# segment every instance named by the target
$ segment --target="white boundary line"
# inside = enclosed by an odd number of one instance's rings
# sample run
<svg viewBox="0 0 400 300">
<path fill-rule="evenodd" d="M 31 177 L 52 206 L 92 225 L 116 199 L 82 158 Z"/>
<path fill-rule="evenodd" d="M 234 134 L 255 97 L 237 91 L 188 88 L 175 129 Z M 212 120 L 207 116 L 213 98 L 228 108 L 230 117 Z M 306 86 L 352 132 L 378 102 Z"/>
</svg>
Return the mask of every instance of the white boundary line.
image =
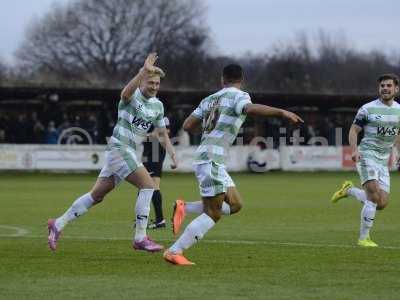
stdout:
<svg viewBox="0 0 400 300">
<path fill-rule="evenodd" d="M 26 236 L 29 232 L 29 231 L 23 228 L 14 226 L 4 225 L 0 225 L 0 229 L 10 230 L 16 232 L 12 234 L 8 234 L 0 233 L 0 237 L 21 237 Z"/>
<path fill-rule="evenodd" d="M 205 239 L 200 242 L 202 243 L 221 244 L 244 245 L 261 245 L 297 247 L 336 248 L 359 249 L 363 249 L 356 245 L 342 244 L 333 244 L 313 243 L 291 242 L 258 241 L 242 240 L 213 240 Z M 104 237 L 80 236 L 63 236 L 62 239 L 75 240 L 100 241 L 129 241 L 132 239 L 128 238 Z M 22 234 L 24 235 L 8 235 L 5 237 L 13 237 L 38 239 L 42 239 L 46 240 L 46 233 L 42 236 L 30 235 Z M 376 249 L 395 250 L 400 250 L 400 246 L 380 246 Z M 157 239 L 157 241 L 166 242 L 173 242 L 173 239 Z M 11 227 L 16 229 L 17 227 Z M 0 237 L 3 236 L 5 235 L 0 235 Z M 0 228 L 4 226 L 0 226 Z"/>
</svg>

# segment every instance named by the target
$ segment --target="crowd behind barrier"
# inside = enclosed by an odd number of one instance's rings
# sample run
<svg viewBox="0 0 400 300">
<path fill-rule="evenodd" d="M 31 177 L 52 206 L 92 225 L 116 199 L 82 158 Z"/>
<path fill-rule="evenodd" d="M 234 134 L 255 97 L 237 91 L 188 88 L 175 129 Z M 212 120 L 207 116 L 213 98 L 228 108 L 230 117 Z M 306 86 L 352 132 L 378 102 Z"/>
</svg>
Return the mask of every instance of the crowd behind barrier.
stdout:
<svg viewBox="0 0 400 300">
<path fill-rule="evenodd" d="M 59 139 L 64 130 L 73 127 L 82 129 L 90 135 L 92 144 L 106 144 L 107 137 L 111 136 L 117 117 L 117 110 L 115 105 L 108 104 L 92 105 L 73 105 L 62 103 L 48 103 L 41 105 L 27 107 L 16 105 L 12 107 L 2 107 L 0 102 L 0 143 L 31 144 L 55 144 L 60 143 Z M 301 110 L 294 110 L 305 119 L 305 124 L 298 128 L 294 128 L 276 118 L 264 119 L 258 119 L 248 118 L 238 137 L 243 145 L 249 144 L 257 137 L 269 138 L 273 142 L 272 147 L 276 148 L 282 145 L 292 145 L 296 143 L 300 145 L 347 145 L 347 135 L 355 114 L 356 109 L 342 112 L 321 112 L 315 109 L 307 112 L 307 107 L 302 107 Z M 166 111 L 166 115 L 170 120 L 170 125 L 171 136 L 176 144 L 191 145 L 197 145 L 200 141 L 200 136 L 188 135 L 181 130 L 182 124 L 185 118 L 194 107 L 186 106 L 182 108 L 178 106 Z M 86 139 L 74 140 L 74 143 L 81 144 L 87 143 Z"/>
</svg>

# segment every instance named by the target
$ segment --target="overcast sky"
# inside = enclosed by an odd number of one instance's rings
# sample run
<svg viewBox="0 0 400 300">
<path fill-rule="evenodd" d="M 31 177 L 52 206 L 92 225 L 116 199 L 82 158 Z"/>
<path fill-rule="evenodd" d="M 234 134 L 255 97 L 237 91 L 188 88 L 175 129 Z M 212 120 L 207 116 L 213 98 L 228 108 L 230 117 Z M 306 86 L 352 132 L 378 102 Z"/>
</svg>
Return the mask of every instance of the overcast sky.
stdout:
<svg viewBox="0 0 400 300">
<path fill-rule="evenodd" d="M 334 36 L 346 36 L 349 45 L 360 50 L 369 51 L 377 48 L 389 54 L 400 52 L 400 39 L 399 35 L 400 21 L 400 0 L 388 0 L 384 1 L 374 0 L 197 0 L 207 2 L 208 10 L 207 19 L 216 48 L 221 53 L 232 55 L 240 55 L 248 51 L 255 53 L 266 51 L 280 42 L 285 43 L 293 40 L 297 32 L 306 32 L 311 37 L 316 36 L 318 31 L 322 30 Z M 23 39 L 25 29 L 32 18 L 42 16 L 51 9 L 52 3 L 65 3 L 72 0 L 0 0 L 0 57 L 8 61 L 12 61 L 13 53 Z"/>
</svg>

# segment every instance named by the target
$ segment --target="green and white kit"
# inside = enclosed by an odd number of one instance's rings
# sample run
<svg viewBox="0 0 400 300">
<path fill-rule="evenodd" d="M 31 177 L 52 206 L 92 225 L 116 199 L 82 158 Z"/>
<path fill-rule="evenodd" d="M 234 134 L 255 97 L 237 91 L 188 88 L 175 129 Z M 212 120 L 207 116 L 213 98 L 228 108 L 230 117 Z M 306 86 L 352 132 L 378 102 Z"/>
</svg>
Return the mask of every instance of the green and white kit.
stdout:
<svg viewBox="0 0 400 300">
<path fill-rule="evenodd" d="M 357 164 L 357 168 L 362 184 L 370 180 L 377 180 L 383 190 L 390 193 L 390 177 L 388 167 L 389 160 L 395 140 L 400 131 L 400 104 L 394 101 L 391 106 L 385 105 L 379 98 L 362 106 L 359 110 L 355 118 L 354 123 L 363 128 L 364 134 L 359 146 L 360 159 Z"/>
<path fill-rule="evenodd" d="M 119 183 L 130 174 L 143 165 L 136 153 L 137 150 L 142 143 L 148 131 L 152 125 L 159 128 L 165 127 L 164 118 L 164 107 L 161 101 L 154 97 L 148 99 L 144 97 L 139 88 L 134 93 L 129 102 L 120 101 L 118 105 L 118 119 L 113 131 L 113 134 L 108 143 L 105 155 L 105 164 L 98 177 L 114 177 L 115 184 Z"/>
<path fill-rule="evenodd" d="M 249 94 L 231 86 L 230 88 L 225 88 L 203 99 L 197 108 L 192 112 L 192 116 L 202 120 L 203 129 L 203 133 L 200 145 L 197 149 L 195 154 L 194 167 L 197 178 L 199 182 L 200 194 L 205 197 L 211 197 L 226 192 L 227 187 L 234 186 L 234 182 L 226 171 L 225 164 L 225 158 L 228 154 L 229 148 L 235 140 L 246 117 L 243 111 L 245 105 L 251 103 Z"/>
</svg>

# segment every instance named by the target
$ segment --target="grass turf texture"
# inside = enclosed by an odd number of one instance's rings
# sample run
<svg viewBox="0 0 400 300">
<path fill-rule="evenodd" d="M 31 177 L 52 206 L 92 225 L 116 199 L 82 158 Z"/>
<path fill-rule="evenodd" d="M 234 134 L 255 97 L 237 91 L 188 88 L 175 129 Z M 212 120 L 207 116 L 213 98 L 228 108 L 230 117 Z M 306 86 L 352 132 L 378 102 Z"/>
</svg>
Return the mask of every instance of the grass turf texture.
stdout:
<svg viewBox="0 0 400 300">
<path fill-rule="evenodd" d="M 361 249 L 354 246 L 358 236 L 360 203 L 350 198 L 344 199 L 335 205 L 330 204 L 330 196 L 346 178 L 359 182 L 356 173 L 270 173 L 262 175 L 232 174 L 244 199 L 244 207 L 239 214 L 223 218 L 206 236 L 202 241 L 186 252 L 188 258 L 197 263 L 194 267 L 177 267 L 164 262 L 161 253 L 151 254 L 132 250 L 131 244 L 133 212 L 136 195 L 136 189 L 125 183 L 109 195 L 103 203 L 75 222 L 67 226 L 56 253 L 51 253 L 47 247 L 46 219 L 60 215 L 76 197 L 88 190 L 94 182 L 96 174 L 83 175 L 2 173 L 0 179 L 0 299 L 75 299 L 79 298 L 118 299 L 365 299 L 398 299 L 400 294 L 400 245 L 398 216 L 400 212 L 398 175 L 392 174 L 392 193 L 389 208 L 377 215 L 372 238 L 383 247 L 376 249 Z M 197 184 L 193 175 L 167 175 L 162 180 L 165 214 L 169 219 L 173 200 L 182 194 L 187 199 L 198 199 Z M 149 231 L 150 235 L 167 246 L 172 243 L 172 233 L 168 230 Z M 5 226 L 17 227 L 28 231 L 25 235 L 16 237 L 17 231 Z"/>
</svg>

